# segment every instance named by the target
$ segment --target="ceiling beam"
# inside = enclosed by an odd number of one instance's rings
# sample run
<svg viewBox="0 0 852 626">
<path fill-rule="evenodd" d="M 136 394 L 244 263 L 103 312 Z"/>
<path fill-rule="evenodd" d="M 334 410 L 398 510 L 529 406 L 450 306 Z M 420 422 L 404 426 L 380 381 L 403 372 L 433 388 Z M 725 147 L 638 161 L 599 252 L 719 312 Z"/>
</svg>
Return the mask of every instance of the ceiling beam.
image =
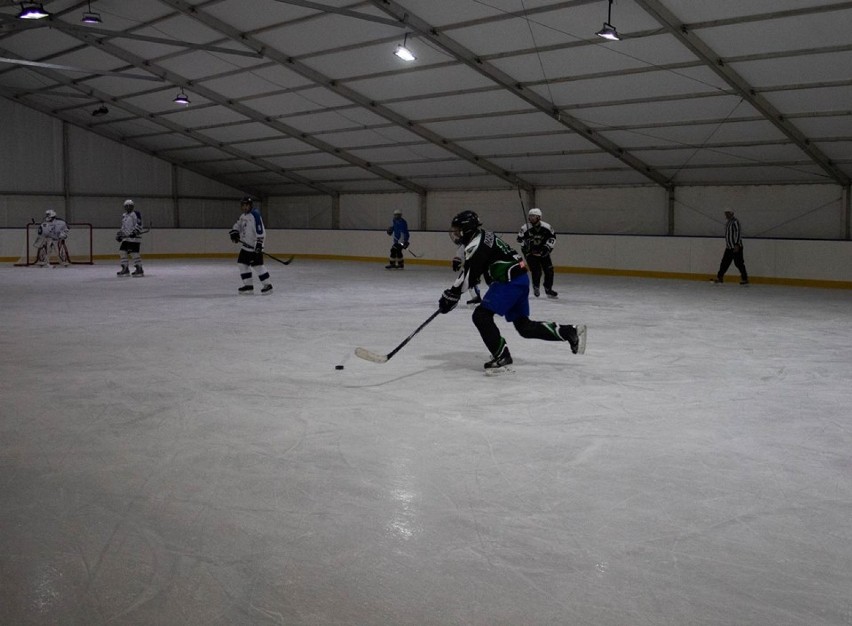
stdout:
<svg viewBox="0 0 852 626">
<path fill-rule="evenodd" d="M 531 192 L 534 188 L 532 183 L 447 139 L 385 106 L 325 75 L 281 51 L 274 49 L 260 40 L 243 33 L 226 23 L 200 10 L 184 0 L 160 0 L 160 1 L 216 30 L 231 39 L 239 41 L 245 46 L 263 53 L 265 57 L 300 75 L 348 100 L 445 150 L 509 183 L 514 187 L 518 187 Z"/>
<path fill-rule="evenodd" d="M 343 8 L 334 7 L 306 0 L 274 0 L 281 3 L 313 9 L 325 13 L 333 13 L 364 20 L 371 21 L 400 28 L 405 28 L 405 25 L 395 20 L 362 13 Z"/>
<path fill-rule="evenodd" d="M 138 68 L 143 69 L 161 77 L 168 82 L 197 94 L 216 104 L 235 112 L 250 120 L 266 126 L 288 137 L 297 139 L 339 159 L 366 170 L 378 177 L 383 178 L 417 193 L 425 193 L 425 188 L 343 150 L 320 140 L 298 129 L 278 121 L 232 99 L 227 98 L 216 92 L 181 75 L 171 71 L 101 38 L 94 37 L 80 32 L 69 32 L 68 35 L 90 44 L 97 48 Z M 336 196 L 337 192 L 322 184 L 310 184 L 315 188 Z M 307 184 L 309 179 L 299 176 L 298 182 Z M 275 167 L 270 171 L 285 172 L 284 168 Z M 247 155 L 242 157 L 254 162 L 255 158 Z M 286 171 L 286 176 L 296 176 L 293 172 Z M 219 143 L 210 141 L 218 147 Z"/>
<path fill-rule="evenodd" d="M 196 50 L 256 58 L 263 58 L 263 55 L 253 51 L 243 50 L 208 44 L 198 44 L 167 38 L 139 35 L 134 33 L 110 30 L 89 26 L 84 27 L 66 23 L 60 20 L 52 20 L 42 23 L 29 21 L 21 23 L 16 30 L 23 30 L 45 28 L 51 28 L 65 32 L 81 32 L 98 35 L 111 39 L 127 39 L 152 43 L 185 49 Z"/>
<path fill-rule="evenodd" d="M 671 182 L 662 174 L 581 121 L 563 112 L 553 103 L 526 87 L 520 82 L 449 37 L 393 0 L 368 0 L 375 6 L 404 23 L 420 37 L 439 47 L 465 65 L 507 90 L 564 126 L 572 130 L 655 183 L 667 188 L 671 186 Z"/>
<path fill-rule="evenodd" d="M 158 116 L 104 92 L 78 82 L 54 70 L 36 67 L 30 70 L 41 74 L 65 86 L 90 96 L 94 99 L 123 110 L 137 117 L 161 126 L 174 133 L 188 138 L 203 145 L 214 148 L 238 158 L 252 163 L 263 169 L 331 196 L 335 197 L 339 195 L 337 191 L 323 184 L 312 181 L 294 172 L 289 171 L 276 164 L 210 138 L 167 119 Z M 125 138 L 116 139 L 114 135 L 101 131 L 97 128 L 84 125 L 60 114 L 57 110 L 40 106 L 38 102 L 16 96 L 8 99 L 42 110 L 48 114 L 70 122 L 115 141 L 120 141 L 140 150 L 172 163 L 192 169 L 179 160 L 171 159 Z M 0 53 L 12 57 L 17 55 L 0 47 Z M 206 177 L 211 178 L 209 173 L 193 169 Z M 240 185 L 234 182 L 225 183 L 241 189 Z"/>
<path fill-rule="evenodd" d="M 839 185 L 849 186 L 851 179 L 839 168 L 806 136 L 780 111 L 765 98 L 708 45 L 658 0 L 635 0 L 637 4 L 656 20 L 677 40 L 727 83 L 733 90 L 779 130 L 794 144 L 805 153 Z"/>
</svg>

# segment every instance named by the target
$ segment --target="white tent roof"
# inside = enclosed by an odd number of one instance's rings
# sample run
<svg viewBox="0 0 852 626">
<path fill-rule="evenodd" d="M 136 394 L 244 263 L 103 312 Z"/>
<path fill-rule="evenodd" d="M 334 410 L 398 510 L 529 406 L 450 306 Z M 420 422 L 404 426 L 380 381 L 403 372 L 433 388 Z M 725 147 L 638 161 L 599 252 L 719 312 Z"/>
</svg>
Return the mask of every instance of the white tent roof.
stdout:
<svg viewBox="0 0 852 626">
<path fill-rule="evenodd" d="M 146 2 L 94 0 L 90 9 L 100 14 L 102 24 L 81 24 L 87 1 L 55 0 L 42 3 L 52 16 L 42 20 L 19 20 L 20 3 L 0 0 L 0 95 L 203 174 L 263 196 L 324 193 L 556 187 L 580 185 L 808 183 L 850 184 L 852 173 L 852 1 L 766 0 L 697 2 L 690 0 L 575 0 L 323 0 L 162 0 Z M 610 43 L 594 35 L 608 19 L 623 38 Z M 392 54 L 403 40 L 418 58 L 407 64 Z M 185 108 L 172 101 L 181 90 L 192 100 Z M 91 115 L 103 103 L 107 115 Z"/>
</svg>

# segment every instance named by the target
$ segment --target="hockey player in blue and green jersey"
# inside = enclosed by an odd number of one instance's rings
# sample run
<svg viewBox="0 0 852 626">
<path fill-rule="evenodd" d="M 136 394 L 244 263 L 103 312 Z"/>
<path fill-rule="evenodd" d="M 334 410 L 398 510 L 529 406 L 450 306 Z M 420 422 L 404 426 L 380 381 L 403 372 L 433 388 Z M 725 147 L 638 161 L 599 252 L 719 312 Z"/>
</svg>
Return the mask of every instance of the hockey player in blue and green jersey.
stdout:
<svg viewBox="0 0 852 626">
<path fill-rule="evenodd" d="M 586 341 L 586 325 L 561 325 L 556 323 L 530 320 L 529 294 L 530 280 L 523 258 L 493 232 L 484 230 L 477 214 L 469 210 L 458 213 L 452 220 L 449 235 L 454 244 L 464 246 L 464 258 L 459 274 L 452 286 L 443 292 L 438 305 L 441 313 L 447 313 L 455 308 L 463 291 L 477 284 L 482 278 L 489 287 L 480 304 L 473 311 L 472 319 L 492 357 L 484 366 L 487 374 L 505 371 L 513 362 L 508 347 L 494 320 L 494 315 L 500 315 L 513 324 L 521 337 L 553 341 L 567 341 L 575 355 L 584 353 Z"/>
</svg>

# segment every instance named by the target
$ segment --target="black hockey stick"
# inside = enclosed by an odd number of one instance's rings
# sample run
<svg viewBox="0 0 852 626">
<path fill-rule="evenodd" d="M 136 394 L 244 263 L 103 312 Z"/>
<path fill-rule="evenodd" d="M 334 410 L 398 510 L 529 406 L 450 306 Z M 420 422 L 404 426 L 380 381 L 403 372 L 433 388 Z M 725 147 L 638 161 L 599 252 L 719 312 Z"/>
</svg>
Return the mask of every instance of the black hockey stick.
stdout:
<svg viewBox="0 0 852 626">
<path fill-rule="evenodd" d="M 355 355 L 363 359 L 377 363 L 385 363 L 390 359 L 400 350 L 417 334 L 440 314 L 440 309 L 433 313 L 405 339 L 399 345 L 386 355 L 382 355 L 359 347 L 355 349 Z"/>
<path fill-rule="evenodd" d="M 423 255 L 418 255 L 414 253 L 411 249 L 407 248 L 405 249 L 415 258 L 421 258 L 422 256 Z"/>
<path fill-rule="evenodd" d="M 284 265 L 288 265 L 294 260 L 295 256 L 290 256 L 287 260 L 283 260 L 276 257 L 262 250 L 261 253 Z M 240 240 L 237 242 L 245 246 L 249 245 Z"/>
</svg>

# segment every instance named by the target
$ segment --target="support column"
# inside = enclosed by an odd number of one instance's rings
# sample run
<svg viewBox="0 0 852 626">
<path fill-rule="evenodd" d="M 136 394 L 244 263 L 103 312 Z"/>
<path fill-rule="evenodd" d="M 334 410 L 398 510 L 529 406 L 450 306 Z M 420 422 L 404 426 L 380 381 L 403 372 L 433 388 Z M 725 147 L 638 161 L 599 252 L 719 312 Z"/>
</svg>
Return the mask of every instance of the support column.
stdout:
<svg viewBox="0 0 852 626">
<path fill-rule="evenodd" d="M 63 218 L 69 223 L 74 221 L 73 218 L 70 199 L 71 194 L 70 189 L 70 158 L 69 135 L 69 124 L 63 120 L 62 125 L 62 153 L 63 185 L 64 207 Z"/>
<path fill-rule="evenodd" d="M 851 185 L 844 186 L 842 195 L 844 207 L 845 229 L 844 237 L 847 241 L 852 239 L 852 208 L 849 203 L 852 203 L 852 187 Z"/>
<path fill-rule="evenodd" d="M 331 218 L 332 224 L 332 229 L 340 230 L 340 196 L 338 192 L 332 196 Z"/>
<path fill-rule="evenodd" d="M 179 180 L 178 178 L 180 169 L 176 164 L 172 164 L 171 186 L 173 210 L 172 224 L 174 228 L 180 228 L 179 185 Z"/>
<path fill-rule="evenodd" d="M 673 236 L 675 232 L 675 190 L 674 186 L 670 186 L 666 188 L 667 190 L 667 201 L 668 223 L 668 236 Z"/>
<path fill-rule="evenodd" d="M 424 193 L 418 195 L 418 206 L 419 214 L 420 230 L 428 230 L 427 226 L 428 222 L 428 214 L 427 195 Z"/>
</svg>

